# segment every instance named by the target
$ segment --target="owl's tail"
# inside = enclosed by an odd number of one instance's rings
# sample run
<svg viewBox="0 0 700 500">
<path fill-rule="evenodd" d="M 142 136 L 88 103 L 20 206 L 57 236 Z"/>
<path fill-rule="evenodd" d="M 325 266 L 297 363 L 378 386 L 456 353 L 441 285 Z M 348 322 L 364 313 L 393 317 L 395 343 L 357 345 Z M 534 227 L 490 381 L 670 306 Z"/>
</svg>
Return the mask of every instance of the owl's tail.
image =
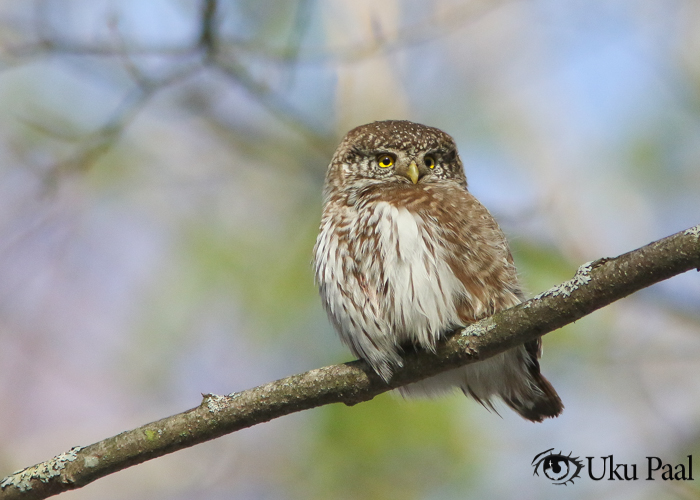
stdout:
<svg viewBox="0 0 700 500">
<path fill-rule="evenodd" d="M 541 422 L 546 418 L 557 417 L 563 410 L 564 406 L 556 391 L 540 371 L 539 359 L 541 342 L 537 339 L 484 360 L 438 374 L 418 382 L 401 387 L 397 390 L 405 397 L 436 396 L 458 388 L 466 395 L 471 397 L 487 409 L 498 413 L 493 403 L 493 397 L 499 397 L 511 408 L 526 419 L 535 422 Z"/>
<path fill-rule="evenodd" d="M 521 380 L 521 389 L 513 392 L 500 394 L 505 403 L 527 420 L 535 422 L 540 422 L 546 418 L 552 418 L 558 416 L 564 408 L 563 404 L 556 391 L 547 379 L 541 374 L 539 360 L 542 351 L 541 346 L 541 339 L 538 339 L 525 343 L 522 348 L 515 350 L 519 359 L 518 363 L 522 366 L 524 376 Z"/>
<path fill-rule="evenodd" d="M 534 367 L 530 366 L 530 389 L 528 397 L 519 398 L 515 397 L 502 397 L 505 403 L 524 418 L 534 422 L 541 422 L 546 418 L 552 418 L 560 415 L 564 407 L 562 401 L 553 387 L 550 383 L 539 371 L 539 366 Z"/>
</svg>

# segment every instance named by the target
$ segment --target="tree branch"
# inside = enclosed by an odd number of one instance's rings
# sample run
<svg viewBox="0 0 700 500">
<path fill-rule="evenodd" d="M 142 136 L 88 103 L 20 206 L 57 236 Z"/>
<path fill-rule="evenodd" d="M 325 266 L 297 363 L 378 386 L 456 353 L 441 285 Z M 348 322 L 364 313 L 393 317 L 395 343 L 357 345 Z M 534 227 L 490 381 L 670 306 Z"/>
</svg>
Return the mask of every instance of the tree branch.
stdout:
<svg viewBox="0 0 700 500">
<path fill-rule="evenodd" d="M 341 402 L 350 405 L 369 400 L 379 394 L 400 386 L 420 380 L 443 371 L 487 358 L 561 327 L 636 291 L 694 268 L 700 270 L 700 225 L 614 258 L 606 258 L 582 265 L 572 279 L 523 303 L 457 331 L 438 347 L 436 354 L 425 352 L 408 353 L 405 357 L 405 366 L 396 372 L 389 384 L 385 384 L 364 362 L 358 361 L 316 369 L 227 396 L 204 395 L 201 405 L 185 412 L 154 422 L 85 447 L 76 447 L 50 460 L 15 473 L 0 481 L 0 499 L 40 499 L 83 486 L 101 477 L 136 464 L 288 414 L 328 404 Z"/>
</svg>

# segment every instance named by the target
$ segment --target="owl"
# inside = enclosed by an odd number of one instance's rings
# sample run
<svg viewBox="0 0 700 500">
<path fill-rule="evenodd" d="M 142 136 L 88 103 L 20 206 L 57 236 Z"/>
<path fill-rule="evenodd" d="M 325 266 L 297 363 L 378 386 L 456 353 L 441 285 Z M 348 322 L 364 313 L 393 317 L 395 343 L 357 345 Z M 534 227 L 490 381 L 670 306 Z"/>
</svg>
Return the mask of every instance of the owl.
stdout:
<svg viewBox="0 0 700 500">
<path fill-rule="evenodd" d="M 322 220 L 314 251 L 315 276 L 327 314 L 343 342 L 387 382 L 402 363 L 402 354 L 406 348 L 435 351 L 436 344 L 445 334 L 521 302 L 523 297 L 513 260 L 503 233 L 487 209 L 468 191 L 465 174 L 453 139 L 441 130 L 407 121 L 379 121 L 355 128 L 346 135 L 333 156 L 325 178 Z M 457 388 L 491 410 L 496 396 L 527 420 L 538 422 L 561 413 L 563 406 L 558 394 L 540 372 L 541 339 L 537 339 L 485 360 L 448 371 L 399 389 L 404 396 L 437 395 Z"/>
</svg>

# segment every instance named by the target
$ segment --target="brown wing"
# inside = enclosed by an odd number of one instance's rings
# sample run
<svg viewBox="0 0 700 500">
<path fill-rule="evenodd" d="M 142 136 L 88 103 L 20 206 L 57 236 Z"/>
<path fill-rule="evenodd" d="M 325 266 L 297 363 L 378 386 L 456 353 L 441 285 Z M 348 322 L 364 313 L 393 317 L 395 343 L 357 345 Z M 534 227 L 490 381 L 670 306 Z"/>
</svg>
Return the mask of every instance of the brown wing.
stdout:
<svg viewBox="0 0 700 500">
<path fill-rule="evenodd" d="M 469 192 L 453 193 L 459 202 L 452 205 L 453 211 L 443 214 L 446 240 L 450 242 L 453 251 L 448 260 L 451 269 L 464 285 L 469 294 L 459 305 L 460 318 L 467 324 L 522 302 L 524 297 L 518 281 L 516 269 L 504 235 L 493 217 Z M 541 338 L 525 343 L 520 358 L 528 373 L 527 390 L 514 392 L 521 395 L 517 398 L 501 395 L 506 403 L 523 417 L 534 422 L 559 415 L 563 409 L 563 405 L 554 388 L 540 372 Z"/>
<path fill-rule="evenodd" d="M 448 251 L 447 262 L 455 276 L 462 282 L 468 294 L 458 306 L 458 312 L 462 321 L 466 324 L 491 315 L 498 311 L 520 303 L 522 294 L 518 283 L 516 270 L 505 237 L 495 220 L 484 206 L 466 190 L 460 187 L 449 187 L 442 194 L 446 199 L 435 207 L 434 211 L 440 230 L 439 236 Z"/>
</svg>

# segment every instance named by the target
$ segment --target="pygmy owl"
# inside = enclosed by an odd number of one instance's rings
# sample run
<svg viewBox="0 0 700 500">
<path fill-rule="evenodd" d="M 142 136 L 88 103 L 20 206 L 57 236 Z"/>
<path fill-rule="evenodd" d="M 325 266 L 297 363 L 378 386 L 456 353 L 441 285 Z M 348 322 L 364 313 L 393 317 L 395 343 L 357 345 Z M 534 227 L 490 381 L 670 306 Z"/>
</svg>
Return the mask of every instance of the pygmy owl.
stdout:
<svg viewBox="0 0 700 500">
<path fill-rule="evenodd" d="M 344 343 L 387 381 L 402 362 L 401 353 L 406 345 L 433 351 L 439 339 L 449 332 L 521 302 L 523 298 L 513 260 L 503 233 L 490 213 L 468 192 L 466 178 L 453 139 L 442 130 L 406 121 L 380 121 L 358 127 L 346 134 L 330 162 L 325 181 L 322 221 L 314 252 L 315 275 L 326 311 Z M 434 395 L 457 387 L 488 408 L 493 408 L 492 397 L 498 397 L 527 420 L 538 421 L 559 415 L 564 407 L 554 388 L 539 372 L 540 338 L 485 360 L 448 371 L 398 390 L 404 395 Z"/>
</svg>

